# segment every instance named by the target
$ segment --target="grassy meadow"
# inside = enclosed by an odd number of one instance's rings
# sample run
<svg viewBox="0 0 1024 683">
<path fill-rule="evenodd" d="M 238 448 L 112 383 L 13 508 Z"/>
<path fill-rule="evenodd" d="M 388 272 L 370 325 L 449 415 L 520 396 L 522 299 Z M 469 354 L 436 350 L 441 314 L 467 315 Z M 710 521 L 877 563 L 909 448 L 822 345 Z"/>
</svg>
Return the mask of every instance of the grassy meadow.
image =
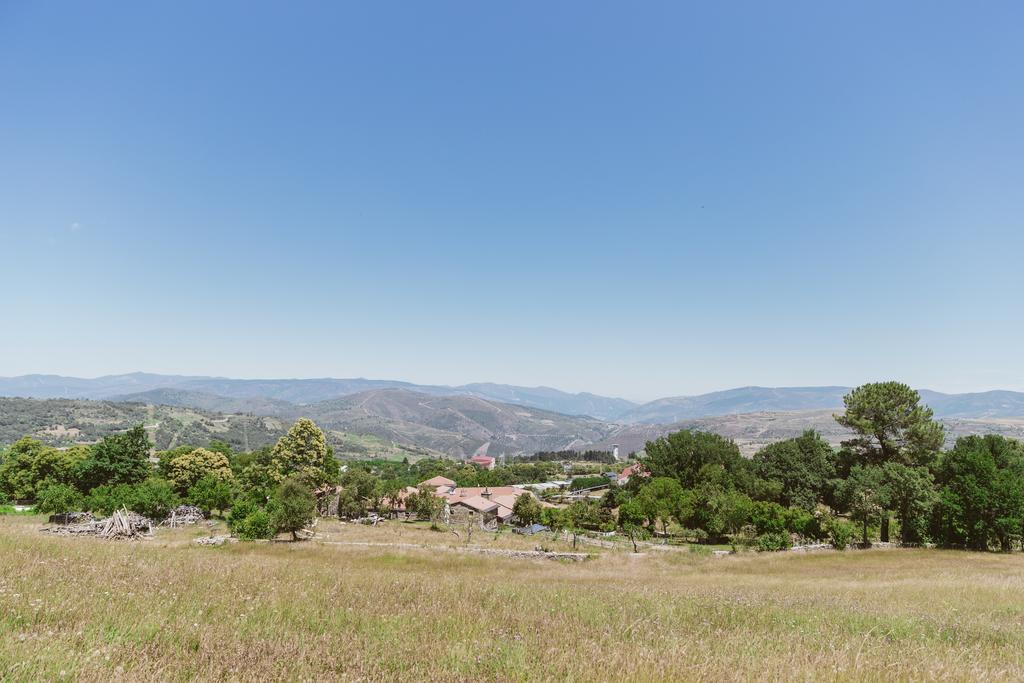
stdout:
<svg viewBox="0 0 1024 683">
<path fill-rule="evenodd" d="M 460 680 L 871 679 L 1024 679 L 1024 556 L 921 550 L 887 550 L 708 557 L 682 551 L 633 556 L 623 551 L 604 551 L 584 564 L 447 552 L 464 541 L 411 525 L 393 523 L 376 528 L 335 525 L 323 528 L 321 541 L 200 547 L 190 542 L 201 530 L 162 531 L 152 540 L 124 543 L 39 534 L 40 517 L 0 517 L 0 680 L 257 680 Z M 530 549 L 538 540 L 474 533 L 473 544 Z M 429 548 L 339 545 L 348 542 L 430 544 Z M 554 550 L 565 545 L 544 540 Z"/>
</svg>

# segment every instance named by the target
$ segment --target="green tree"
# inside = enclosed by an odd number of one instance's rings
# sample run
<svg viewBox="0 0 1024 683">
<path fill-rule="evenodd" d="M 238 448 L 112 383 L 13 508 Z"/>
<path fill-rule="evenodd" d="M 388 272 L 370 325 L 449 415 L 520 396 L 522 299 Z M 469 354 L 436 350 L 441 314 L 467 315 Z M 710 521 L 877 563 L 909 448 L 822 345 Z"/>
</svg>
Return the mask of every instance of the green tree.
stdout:
<svg viewBox="0 0 1024 683">
<path fill-rule="evenodd" d="M 552 537 L 556 539 L 565 527 L 565 517 L 563 508 L 551 507 L 542 509 L 541 523 L 549 528 L 552 532 Z"/>
<path fill-rule="evenodd" d="M 358 496 L 355 489 L 349 488 L 345 488 L 339 493 L 338 508 L 338 516 L 342 519 L 355 519 L 363 517 L 366 513 L 366 506 L 364 500 Z"/>
<path fill-rule="evenodd" d="M 136 484 L 102 485 L 94 488 L 85 499 L 85 507 L 93 512 L 108 515 L 123 507 L 155 520 L 163 519 L 181 502 L 171 484 L 165 480 L 154 477 Z"/>
<path fill-rule="evenodd" d="M 152 468 L 148 460 L 151 444 L 142 425 L 137 425 L 125 433 L 108 436 L 93 447 L 88 457 L 81 462 L 76 470 L 80 490 L 87 491 L 102 485 L 115 486 L 121 484 L 132 484 L 141 483 L 150 475 Z"/>
<path fill-rule="evenodd" d="M 291 533 L 293 541 L 299 540 L 297 532 L 305 528 L 313 521 L 316 511 L 316 501 L 306 482 L 296 477 L 289 477 L 282 482 L 275 493 L 275 525 L 278 533 Z"/>
<path fill-rule="evenodd" d="M 407 499 L 407 508 L 416 515 L 417 519 L 431 522 L 431 528 L 438 529 L 438 522 L 445 509 L 446 501 L 442 498 L 436 495 L 431 487 L 424 487 Z"/>
<path fill-rule="evenodd" d="M 942 424 L 933 420 L 933 410 L 920 403 L 920 394 L 908 386 L 897 382 L 864 384 L 844 396 L 845 412 L 834 417 L 839 424 L 855 432 L 855 437 L 842 443 L 855 458 L 854 464 L 880 466 L 890 462 L 911 466 L 931 466 L 945 441 Z"/>
<path fill-rule="evenodd" d="M 933 535 L 937 541 L 945 545 L 965 547 L 976 550 L 986 550 L 995 542 L 1002 550 L 1009 550 L 1021 537 L 1024 525 L 1024 444 L 998 435 L 962 437 L 939 461 L 936 477 L 940 489 L 932 523 Z"/>
<path fill-rule="evenodd" d="M 750 518 L 753 502 L 746 494 L 732 489 L 727 489 L 712 481 L 699 486 L 691 492 L 692 502 L 688 507 L 689 511 L 682 523 L 686 527 L 703 532 L 711 542 L 724 541 L 727 535 L 738 533 Z"/>
<path fill-rule="evenodd" d="M 692 496 L 685 491 L 677 480 L 667 477 L 655 477 L 641 487 L 634 499 L 652 525 L 660 521 L 662 529 L 663 543 L 667 544 L 669 537 L 668 530 L 671 520 L 685 520 L 692 511 Z"/>
<path fill-rule="evenodd" d="M 68 484 L 56 483 L 50 483 L 37 492 L 37 497 L 35 509 L 37 514 L 64 513 L 80 509 L 83 501 L 83 497 L 78 490 Z"/>
<path fill-rule="evenodd" d="M 862 544 L 866 546 L 870 545 L 868 534 L 869 524 L 876 519 L 880 519 L 885 509 L 883 504 L 887 502 L 888 494 L 885 483 L 883 469 L 879 467 L 858 465 L 851 469 L 848 477 L 841 481 L 836 491 L 837 502 L 850 513 L 851 519 L 860 523 L 862 527 Z"/>
<path fill-rule="evenodd" d="M 74 447 L 63 451 L 47 446 L 36 440 L 26 437 L 17 441 L 8 449 L 4 460 L 0 467 L 0 495 L 13 500 L 34 500 L 42 489 L 52 484 L 73 484 L 77 468 L 86 455 L 88 451 L 82 447 Z"/>
<path fill-rule="evenodd" d="M 522 526 L 529 526 L 539 522 L 541 518 L 543 509 L 538 501 L 529 493 L 523 493 L 514 502 L 512 510 L 514 515 Z"/>
<path fill-rule="evenodd" d="M 818 503 L 825 500 L 830 481 L 836 476 L 835 454 L 830 444 L 812 430 L 806 430 L 802 436 L 773 443 L 759 450 L 752 459 L 755 474 L 762 479 L 779 483 L 779 491 L 774 500 L 786 507 L 796 506 L 806 510 L 813 510 Z"/>
<path fill-rule="evenodd" d="M 716 434 L 706 432 L 683 430 L 645 444 L 646 457 L 642 461 L 644 467 L 652 477 L 669 477 L 677 480 L 686 489 L 694 488 L 704 481 L 704 474 L 712 470 L 704 469 L 709 465 L 717 465 L 731 483 L 749 474 L 749 463 L 744 459 L 735 443 Z"/>
<path fill-rule="evenodd" d="M 167 477 L 180 493 L 185 493 L 201 480 L 207 477 L 230 483 L 234 478 L 228 457 L 223 453 L 202 448 L 198 448 L 186 453 L 178 455 L 168 463 L 167 472 Z"/>
<path fill-rule="evenodd" d="M 902 464 L 890 462 L 883 467 L 883 476 L 885 484 L 886 508 L 893 510 L 899 523 L 901 540 L 905 543 L 920 543 L 925 540 L 932 511 L 938 497 L 933 477 L 926 467 L 909 467 Z"/>
<path fill-rule="evenodd" d="M 853 527 L 849 522 L 837 518 L 833 518 L 826 523 L 826 529 L 830 542 L 835 550 L 842 551 L 846 549 L 854 535 L 855 531 Z"/>
<path fill-rule="evenodd" d="M 289 430 L 287 434 L 281 437 L 273 448 L 270 459 L 270 474 L 278 483 L 293 475 L 305 478 L 312 487 L 320 486 L 330 480 L 327 459 L 329 454 L 324 433 L 309 418 L 300 418 Z"/>
<path fill-rule="evenodd" d="M 575 501 L 563 510 L 563 526 L 572 534 L 574 550 L 577 546 L 578 536 L 585 530 L 597 530 L 603 528 L 606 524 L 606 518 L 602 515 L 603 509 L 597 502 L 586 499 L 581 499 Z"/>
<path fill-rule="evenodd" d="M 189 488 L 187 497 L 190 502 L 208 513 L 218 512 L 222 513 L 232 506 L 235 495 L 235 490 L 231 480 L 220 478 L 216 476 L 207 475 L 198 481 Z"/>
<path fill-rule="evenodd" d="M 618 524 L 620 528 L 627 536 L 631 542 L 635 553 L 639 553 L 638 540 L 647 536 L 647 530 L 644 524 L 647 517 L 647 513 L 642 504 L 635 498 L 624 503 L 619 507 L 618 516 Z"/>
</svg>

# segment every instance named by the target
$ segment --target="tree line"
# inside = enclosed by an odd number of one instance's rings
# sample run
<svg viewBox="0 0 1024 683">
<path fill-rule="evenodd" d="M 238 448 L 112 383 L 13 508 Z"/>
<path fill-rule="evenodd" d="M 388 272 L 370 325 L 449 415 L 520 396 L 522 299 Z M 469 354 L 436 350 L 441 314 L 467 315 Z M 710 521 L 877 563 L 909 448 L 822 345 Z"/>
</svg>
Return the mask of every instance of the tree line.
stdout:
<svg viewBox="0 0 1024 683">
<path fill-rule="evenodd" d="M 837 450 L 813 431 L 766 446 L 747 460 L 732 441 L 714 433 L 685 430 L 648 442 L 638 462 L 639 469 L 624 486 L 611 486 L 601 499 L 582 498 L 565 507 L 543 507 L 531 496 L 520 497 L 515 514 L 519 524 L 543 523 L 556 531 L 619 531 L 635 541 L 651 536 L 688 542 L 748 545 L 764 550 L 784 549 L 796 541 L 828 541 L 840 549 L 851 543 L 899 542 L 985 550 L 1021 549 L 1024 538 L 1024 443 L 996 435 L 962 437 L 945 452 L 943 429 L 915 390 L 902 383 L 886 382 L 861 386 L 844 397 L 845 411 L 834 418 L 853 434 Z M 317 494 L 330 489 L 338 495 L 338 515 L 354 519 L 371 511 L 394 513 L 404 488 L 441 474 L 462 486 L 502 486 L 543 482 L 564 476 L 561 463 L 546 456 L 485 470 L 461 462 L 439 459 L 351 462 L 341 469 L 322 432 L 311 420 L 301 418 L 274 445 L 236 454 L 226 443 L 214 441 L 204 448 L 186 446 L 158 452 L 155 465 L 149 458 L 152 446 L 141 425 L 93 444 L 60 450 L 25 437 L 0 453 L 0 499 L 34 501 L 40 513 L 84 509 L 106 514 L 123 506 L 157 519 L 184 501 L 225 517 L 234 532 L 248 539 L 301 529 L 317 512 Z M 436 498 L 422 495 L 408 501 L 411 514 L 437 521 Z M 574 465 L 576 475 L 598 475 L 603 462 L 595 455 L 592 464 Z"/>
<path fill-rule="evenodd" d="M 684 430 L 648 443 L 641 461 L 645 476 L 633 477 L 625 488 L 608 493 L 604 506 L 618 508 L 618 527 L 633 534 L 668 533 L 670 523 L 679 526 L 681 535 L 713 542 L 747 543 L 767 550 L 788 547 L 794 538 L 812 541 L 828 540 L 842 548 L 857 537 L 862 545 L 898 540 L 907 546 L 926 543 L 979 550 L 1020 548 L 1024 537 L 1024 443 L 996 435 L 961 437 L 950 450 L 943 451 L 944 430 L 915 390 L 900 382 L 861 385 L 844 397 L 845 411 L 834 418 L 853 434 L 835 450 L 814 431 L 764 447 L 749 460 L 742 457 L 734 443 L 715 434 Z"/>
</svg>

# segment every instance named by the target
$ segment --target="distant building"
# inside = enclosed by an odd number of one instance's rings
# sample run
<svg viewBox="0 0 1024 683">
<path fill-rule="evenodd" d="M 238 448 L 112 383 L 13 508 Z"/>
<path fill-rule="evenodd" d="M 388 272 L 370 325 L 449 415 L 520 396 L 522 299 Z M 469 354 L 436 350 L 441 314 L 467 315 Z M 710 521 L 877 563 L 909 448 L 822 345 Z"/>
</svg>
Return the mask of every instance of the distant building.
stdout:
<svg viewBox="0 0 1024 683">
<path fill-rule="evenodd" d="M 469 459 L 468 462 L 472 464 L 487 470 L 493 470 L 496 463 L 495 458 L 483 455 L 478 455 Z"/>
<path fill-rule="evenodd" d="M 628 466 L 622 470 L 617 479 L 619 485 L 626 485 L 633 476 L 648 476 L 648 472 L 644 471 L 639 463 L 635 463 L 635 464 Z"/>
<path fill-rule="evenodd" d="M 456 482 L 443 476 L 437 476 L 419 483 L 419 488 L 430 487 L 434 488 L 437 494 L 441 494 L 448 493 L 456 487 Z"/>
<path fill-rule="evenodd" d="M 495 521 L 505 524 L 510 523 L 513 516 L 512 510 L 517 498 L 522 495 L 533 495 L 523 488 L 512 486 L 490 487 L 458 487 L 452 480 L 442 477 L 435 477 L 419 484 L 419 489 L 433 488 L 435 495 L 445 500 L 449 510 L 449 521 L 454 522 L 463 521 L 467 518 L 479 519 L 481 524 L 486 526 Z M 541 507 L 552 507 L 549 503 L 541 502 Z"/>
</svg>

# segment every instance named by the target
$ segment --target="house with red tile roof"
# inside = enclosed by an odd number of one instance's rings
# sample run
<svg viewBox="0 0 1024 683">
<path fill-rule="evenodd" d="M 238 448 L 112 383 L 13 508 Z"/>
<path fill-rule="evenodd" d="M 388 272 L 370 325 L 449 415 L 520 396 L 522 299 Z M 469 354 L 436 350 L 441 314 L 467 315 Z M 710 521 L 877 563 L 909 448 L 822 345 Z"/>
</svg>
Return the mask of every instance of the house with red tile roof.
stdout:
<svg viewBox="0 0 1024 683">
<path fill-rule="evenodd" d="M 624 468 L 617 478 L 617 482 L 619 485 L 623 485 L 627 484 L 632 476 L 648 476 L 648 474 L 642 467 L 640 463 L 635 463 Z"/>
<path fill-rule="evenodd" d="M 472 464 L 487 470 L 493 470 L 496 462 L 495 458 L 483 455 L 478 455 L 469 459 L 468 462 Z"/>
</svg>

